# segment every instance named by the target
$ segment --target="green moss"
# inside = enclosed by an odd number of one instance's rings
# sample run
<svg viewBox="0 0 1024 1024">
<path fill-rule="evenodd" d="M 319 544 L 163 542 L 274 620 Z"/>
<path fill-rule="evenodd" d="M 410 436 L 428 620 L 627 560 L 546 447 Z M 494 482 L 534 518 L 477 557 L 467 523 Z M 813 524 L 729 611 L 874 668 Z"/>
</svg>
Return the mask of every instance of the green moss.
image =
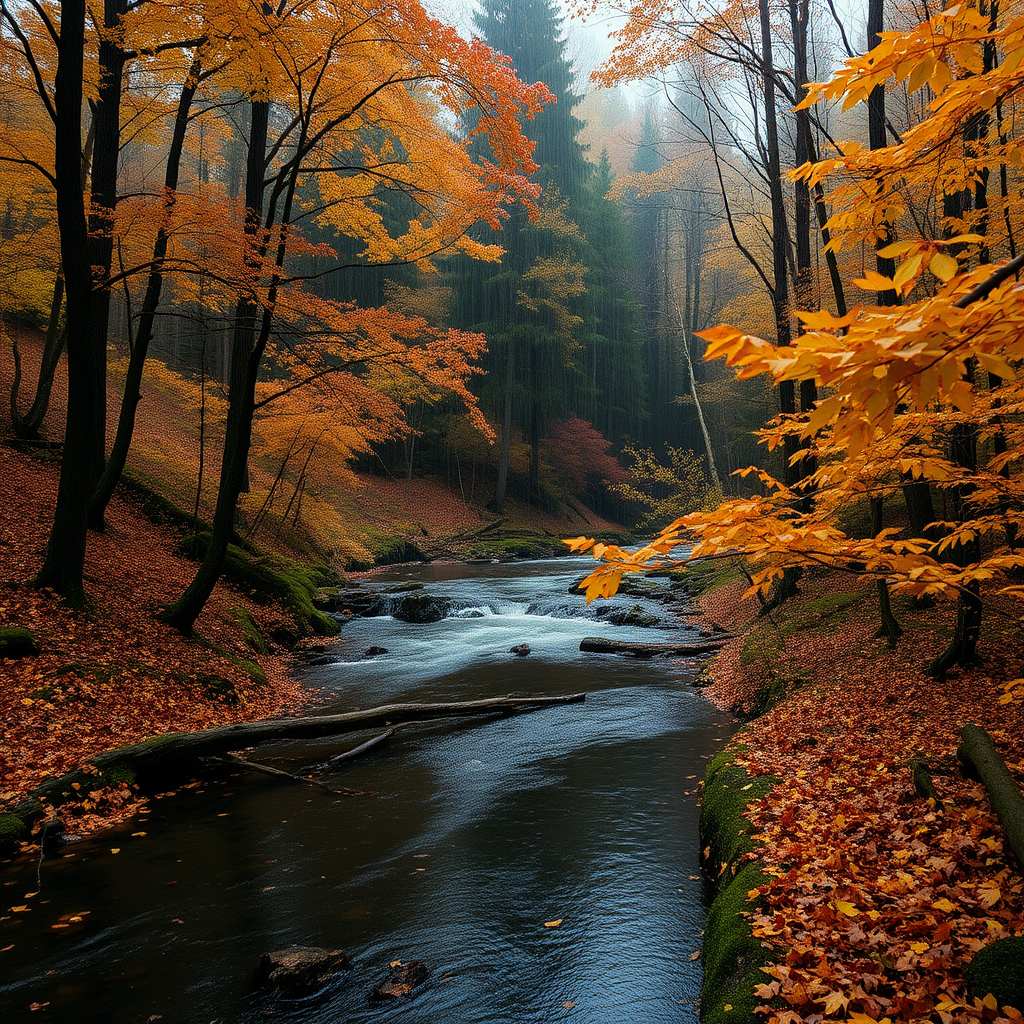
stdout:
<svg viewBox="0 0 1024 1024">
<path fill-rule="evenodd" d="M 0 853 L 9 852 L 28 837 L 28 828 L 21 818 L 13 814 L 5 813 L 0 815 Z"/>
<path fill-rule="evenodd" d="M 31 631 L 22 627 L 5 627 L 0 629 L 0 658 L 19 659 L 40 654 L 40 646 Z"/>
<path fill-rule="evenodd" d="M 990 994 L 995 997 L 1000 1006 L 1010 1006 L 1024 1012 L 1024 935 L 995 941 L 978 951 L 967 966 L 965 977 L 970 995 L 982 998 Z"/>
<path fill-rule="evenodd" d="M 726 750 L 712 761 L 705 778 L 701 809 L 700 828 L 702 850 L 707 851 L 704 857 L 705 868 L 714 881 L 735 870 L 740 858 L 756 848 L 750 836 L 750 823 L 744 815 L 747 805 L 767 796 L 778 780 L 774 775 L 750 776 L 734 762 L 735 750 Z"/>
<path fill-rule="evenodd" d="M 269 653 L 269 648 L 258 624 L 248 610 L 242 607 L 238 607 L 230 610 L 231 615 L 241 628 L 242 634 L 248 646 L 258 654 L 265 655 Z"/>
<path fill-rule="evenodd" d="M 717 891 L 706 922 L 703 953 L 704 973 L 701 1001 L 702 1024 L 747 1024 L 755 1020 L 754 1008 L 761 1002 L 752 990 L 767 979 L 761 968 L 774 961 L 773 953 L 753 936 L 751 926 L 744 913 L 754 908 L 747 893 L 768 881 L 757 861 L 740 861 L 756 847 L 751 836 L 751 825 L 745 814 L 748 805 L 767 796 L 779 779 L 771 775 L 750 776 L 735 763 L 736 748 L 721 752 L 710 764 L 705 778 L 701 810 L 700 829 L 703 865 Z"/>
<path fill-rule="evenodd" d="M 229 543 L 223 570 L 224 576 L 240 587 L 248 590 L 256 600 L 278 600 L 290 611 L 301 634 L 325 636 L 336 634 L 340 628 L 338 622 L 315 608 L 312 601 L 321 588 L 339 584 L 341 576 L 329 567 L 322 565 L 304 565 L 283 556 L 267 554 L 255 554 Z M 205 555 L 211 535 L 205 531 L 184 537 L 177 546 L 178 552 L 198 560 Z"/>
<path fill-rule="evenodd" d="M 705 928 L 702 956 L 704 971 L 701 994 L 701 1024 L 738 1024 L 756 1020 L 755 1008 L 763 1001 L 753 993 L 756 986 L 769 980 L 761 969 L 774 961 L 773 956 L 752 933 L 751 923 L 742 915 L 756 906 L 748 898 L 748 892 L 770 880 L 756 864 L 751 863 L 743 866 L 719 892 L 710 908 Z"/>
<path fill-rule="evenodd" d="M 234 682 L 215 675 L 205 673 L 197 675 L 196 680 L 204 695 L 209 700 L 224 704 L 233 705 L 238 703 L 239 697 Z"/>
<path fill-rule="evenodd" d="M 759 717 L 775 707 L 786 694 L 786 681 L 777 677 L 770 680 L 760 687 L 751 700 L 748 713 L 751 718 Z"/>
<path fill-rule="evenodd" d="M 102 769 L 96 778 L 100 780 L 100 784 L 105 785 L 118 785 L 123 784 L 130 785 L 135 785 L 136 781 L 136 775 L 134 771 L 125 764 L 118 763 Z"/>
<path fill-rule="evenodd" d="M 673 588 L 684 588 L 693 596 L 699 596 L 741 579 L 742 573 L 734 561 L 725 559 L 698 559 L 671 573 L 672 584 Z"/>
</svg>

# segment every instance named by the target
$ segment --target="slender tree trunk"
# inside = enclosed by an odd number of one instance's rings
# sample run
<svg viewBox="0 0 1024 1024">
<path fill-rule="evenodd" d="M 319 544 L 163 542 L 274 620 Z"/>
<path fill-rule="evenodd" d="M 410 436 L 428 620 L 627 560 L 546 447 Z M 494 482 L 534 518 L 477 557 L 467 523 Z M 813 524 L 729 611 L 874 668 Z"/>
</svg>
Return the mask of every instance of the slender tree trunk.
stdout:
<svg viewBox="0 0 1024 1024">
<path fill-rule="evenodd" d="M 501 512 L 506 498 L 512 428 L 512 397 L 514 366 L 513 340 L 509 336 L 506 366 L 505 400 L 504 405 L 498 472 L 495 493 L 492 504 L 493 510 Z"/>
<path fill-rule="evenodd" d="M 103 527 L 105 510 L 124 469 L 134 429 L 144 367 L 153 334 L 154 319 L 160 300 L 163 278 L 163 262 L 166 256 L 171 231 L 170 220 L 175 204 L 181 158 L 191 105 L 198 85 L 200 62 L 195 60 L 181 91 L 166 165 L 164 188 L 164 208 L 154 245 L 152 265 L 141 310 L 138 329 L 129 360 L 115 440 L 103 473 L 92 496 L 89 514 L 91 527 L 98 529 Z"/>
<path fill-rule="evenodd" d="M 24 439 L 35 439 L 47 412 L 55 373 L 65 345 L 66 335 L 60 324 L 64 301 L 64 279 L 62 267 L 58 266 L 54 282 L 50 312 L 35 394 L 32 404 L 27 412 L 22 414 L 18 407 L 22 374 L 20 347 L 16 338 L 12 338 L 12 349 L 14 361 L 14 374 L 10 395 L 10 409 L 12 425 L 17 436 Z"/>
<path fill-rule="evenodd" d="M 238 498 L 241 493 L 247 467 L 255 405 L 255 389 L 261 353 L 256 344 L 256 324 L 259 310 L 254 295 L 243 295 L 237 303 L 231 356 L 231 373 L 228 410 L 221 475 L 210 543 L 196 576 L 181 597 L 166 612 L 167 621 L 182 632 L 189 633 L 218 580 L 233 532 Z M 265 163 L 268 128 L 269 101 L 255 99 L 251 105 L 251 117 L 246 187 L 246 236 L 251 245 L 262 224 Z"/>
<path fill-rule="evenodd" d="M 62 264 L 64 268 L 67 310 L 68 401 L 65 440 L 53 525 L 43 566 L 35 578 L 36 585 L 53 588 L 72 605 L 84 605 L 83 572 L 86 543 L 86 505 L 95 480 L 93 456 L 103 448 L 103 397 L 97 391 L 97 380 L 102 379 L 101 367 L 105 364 L 105 352 L 95 346 L 95 333 L 90 330 L 92 290 L 89 238 L 81 179 L 82 144 L 81 127 L 82 91 L 85 38 L 85 0 L 62 0 L 54 104 L 57 115 L 55 129 L 55 167 L 57 208 Z"/>
</svg>

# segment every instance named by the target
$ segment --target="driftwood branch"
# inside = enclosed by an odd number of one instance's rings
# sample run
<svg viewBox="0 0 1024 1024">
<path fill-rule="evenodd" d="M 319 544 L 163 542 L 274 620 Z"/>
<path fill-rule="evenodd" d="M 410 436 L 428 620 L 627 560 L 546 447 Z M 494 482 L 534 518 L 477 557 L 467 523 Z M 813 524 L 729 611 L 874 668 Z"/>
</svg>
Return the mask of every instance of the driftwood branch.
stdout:
<svg viewBox="0 0 1024 1024">
<path fill-rule="evenodd" d="M 961 742 L 957 751 L 957 757 L 969 770 L 969 774 L 975 774 L 985 786 L 997 817 L 1004 830 L 1010 847 L 1019 865 L 1024 869 L 1024 796 L 1007 768 L 1006 764 L 988 733 L 976 725 L 967 723 L 961 730 Z"/>
<path fill-rule="evenodd" d="M 629 654 L 637 657 L 646 658 L 658 655 L 695 655 L 717 651 L 731 639 L 729 635 L 700 642 L 670 643 L 617 641 L 598 637 L 587 637 L 580 642 L 580 651 L 595 653 Z"/>
<path fill-rule="evenodd" d="M 361 756 L 386 742 L 395 734 L 399 727 L 393 726 L 382 733 L 362 743 L 351 749 L 334 756 L 323 762 L 306 770 L 310 772 L 321 772 L 329 770 Z"/>
<path fill-rule="evenodd" d="M 164 734 L 105 752 L 93 758 L 81 768 L 44 783 L 25 799 L 7 810 L 28 825 L 43 813 L 41 801 L 58 804 L 75 796 L 74 784 L 95 786 L 103 783 L 105 775 L 115 769 L 122 773 L 127 769 L 139 779 L 161 773 L 201 757 L 215 756 L 269 742 L 319 738 L 419 721 L 501 714 L 513 714 L 584 702 L 585 693 L 561 696 L 518 697 L 510 696 L 461 702 L 392 704 L 348 713 L 243 723 L 194 732 Z"/>
<path fill-rule="evenodd" d="M 349 789 L 335 789 L 318 780 L 291 773 L 275 767 L 247 760 L 233 755 L 229 754 L 225 756 L 211 759 L 215 762 L 234 766 L 258 773 L 280 778 L 284 778 L 294 782 L 313 786 L 329 794 L 339 796 L 346 796 L 365 795 Z"/>
</svg>

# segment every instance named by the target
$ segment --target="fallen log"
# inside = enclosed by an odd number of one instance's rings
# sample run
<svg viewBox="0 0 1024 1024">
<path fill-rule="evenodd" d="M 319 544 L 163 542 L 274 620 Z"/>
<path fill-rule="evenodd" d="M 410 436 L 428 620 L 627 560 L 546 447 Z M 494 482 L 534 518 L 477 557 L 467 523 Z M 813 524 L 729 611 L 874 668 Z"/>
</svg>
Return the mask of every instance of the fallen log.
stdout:
<svg viewBox="0 0 1024 1024">
<path fill-rule="evenodd" d="M 1004 830 L 1010 847 L 1019 865 L 1024 869 L 1024 796 L 1007 768 L 1006 764 L 988 733 L 976 725 L 967 723 L 961 730 L 961 742 L 957 751 L 957 757 L 966 768 L 972 770 L 985 786 L 997 817 Z"/>
<path fill-rule="evenodd" d="M 44 814 L 43 803 L 58 804 L 76 796 L 76 787 L 85 790 L 113 782 L 139 778 L 168 771 L 194 759 L 252 747 L 262 743 L 324 737 L 418 721 L 500 714 L 516 714 L 552 707 L 584 702 L 585 693 L 560 696 L 486 698 L 464 702 L 394 704 L 340 714 L 242 723 L 193 732 L 163 734 L 101 753 L 80 768 L 43 783 L 26 798 L 0 814 L 0 821 L 16 836 L 15 824 L 3 820 L 13 816 L 27 826 Z"/>
<path fill-rule="evenodd" d="M 658 655 L 695 655 L 718 651 L 732 636 L 723 636 L 705 641 L 678 643 L 637 642 L 613 640 L 597 637 L 586 637 L 580 643 L 580 651 L 592 653 L 627 654 L 637 657 L 646 658 Z"/>
</svg>

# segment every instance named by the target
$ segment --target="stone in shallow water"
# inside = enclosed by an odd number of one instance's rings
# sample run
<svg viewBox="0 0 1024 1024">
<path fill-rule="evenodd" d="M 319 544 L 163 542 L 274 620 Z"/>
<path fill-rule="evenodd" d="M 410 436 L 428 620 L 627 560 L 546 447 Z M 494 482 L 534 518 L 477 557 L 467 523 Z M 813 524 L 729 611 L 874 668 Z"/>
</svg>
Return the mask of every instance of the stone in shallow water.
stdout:
<svg viewBox="0 0 1024 1024">
<path fill-rule="evenodd" d="M 343 952 L 315 947 L 294 947 L 285 950 L 263 954 L 255 973 L 253 983 L 256 987 L 288 997 L 299 998 L 313 994 L 323 988 L 339 971 L 351 967 L 347 957 Z"/>
<path fill-rule="evenodd" d="M 409 997 L 413 992 L 427 977 L 429 972 L 426 966 L 421 961 L 412 961 L 407 964 L 396 963 L 392 965 L 385 979 L 372 990 L 369 997 L 371 1002 L 389 1002 Z"/>
<path fill-rule="evenodd" d="M 514 646 L 510 648 L 510 652 L 520 657 L 528 656 L 531 652 L 531 649 L 528 644 L 523 643 Z"/>
</svg>

